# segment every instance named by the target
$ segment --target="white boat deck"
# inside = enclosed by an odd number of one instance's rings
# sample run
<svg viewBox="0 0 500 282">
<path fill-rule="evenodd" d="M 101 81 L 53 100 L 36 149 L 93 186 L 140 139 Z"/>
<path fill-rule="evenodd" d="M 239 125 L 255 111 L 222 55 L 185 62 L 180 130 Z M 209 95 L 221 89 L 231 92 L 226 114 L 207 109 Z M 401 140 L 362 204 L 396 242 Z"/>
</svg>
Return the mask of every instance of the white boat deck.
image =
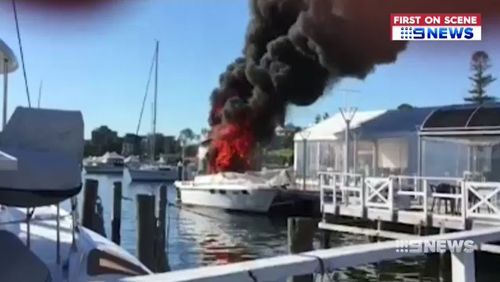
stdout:
<svg viewBox="0 0 500 282">
<path fill-rule="evenodd" d="M 72 226 L 71 215 L 62 209 L 60 211 L 60 229 L 59 259 L 58 256 L 57 235 L 56 210 L 56 206 L 39 207 L 34 210 L 30 223 L 30 237 L 28 242 L 26 218 L 26 209 L 1 206 L 0 209 L 0 229 L 6 230 L 18 236 L 48 267 L 54 281 L 62 281 L 63 273 L 63 265 L 68 263 L 72 241 Z"/>
<path fill-rule="evenodd" d="M 368 177 L 358 174 L 350 174 L 328 172 L 320 174 L 319 184 L 322 215 L 337 215 L 367 219 L 375 221 L 386 221 L 414 225 L 441 227 L 460 230 L 480 227 L 500 225 L 500 182 L 484 182 L 470 181 L 460 178 L 437 177 L 400 176 L 378 177 Z"/>
</svg>

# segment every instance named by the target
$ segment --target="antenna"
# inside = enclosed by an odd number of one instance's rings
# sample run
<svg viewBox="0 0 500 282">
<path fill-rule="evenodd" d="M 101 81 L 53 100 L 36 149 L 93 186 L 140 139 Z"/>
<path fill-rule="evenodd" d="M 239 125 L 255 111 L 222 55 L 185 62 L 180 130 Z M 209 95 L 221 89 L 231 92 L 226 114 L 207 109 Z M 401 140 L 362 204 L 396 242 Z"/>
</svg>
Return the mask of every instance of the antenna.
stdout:
<svg viewBox="0 0 500 282">
<path fill-rule="evenodd" d="M 37 107 L 40 108 L 41 96 L 42 94 L 43 80 L 40 81 L 38 96 Z"/>
<path fill-rule="evenodd" d="M 361 91 L 360 90 L 344 88 L 336 89 L 336 91 L 337 91 L 344 94 L 344 107 L 348 107 L 349 103 L 348 102 L 348 94 L 361 93 Z"/>
</svg>

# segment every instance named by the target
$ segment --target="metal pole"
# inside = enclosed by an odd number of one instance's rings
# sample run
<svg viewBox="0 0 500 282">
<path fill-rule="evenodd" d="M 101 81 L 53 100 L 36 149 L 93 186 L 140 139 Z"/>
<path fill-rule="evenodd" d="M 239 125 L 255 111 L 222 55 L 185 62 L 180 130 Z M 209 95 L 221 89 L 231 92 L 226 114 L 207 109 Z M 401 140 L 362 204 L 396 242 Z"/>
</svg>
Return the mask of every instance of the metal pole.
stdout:
<svg viewBox="0 0 500 282">
<path fill-rule="evenodd" d="M 2 129 L 4 129 L 6 124 L 7 118 L 7 104 L 8 98 L 7 100 L 8 90 L 8 62 L 9 62 L 7 58 L 4 58 L 3 66 L 4 66 L 3 70 L 4 78 L 4 89 L 3 104 L 4 102 L 3 109 L 3 114 Z"/>
<path fill-rule="evenodd" d="M 306 165 L 307 161 L 307 140 L 304 136 L 303 139 L 303 190 L 306 190 L 306 179 L 307 169 Z"/>
<path fill-rule="evenodd" d="M 345 120 L 346 124 L 345 134 L 344 147 L 344 171 L 346 174 L 349 173 L 350 162 L 349 157 L 349 145 L 350 139 L 349 141 L 350 129 L 350 120 L 348 119 Z"/>
<path fill-rule="evenodd" d="M 159 41 L 156 41 L 155 64 L 155 75 L 154 94 L 153 113 L 153 117 L 152 140 L 153 138 L 152 145 L 152 162 L 154 163 L 155 159 L 156 133 L 156 129 L 157 109 L 157 105 L 158 85 L 158 71 L 159 65 L 158 67 L 159 55 Z"/>
<path fill-rule="evenodd" d="M 56 238 L 57 242 L 56 251 L 56 261 L 59 266 L 60 264 L 60 206 L 61 205 L 57 204 L 57 210 L 56 208 L 57 213 L 56 226 L 57 231 L 56 232 Z"/>
<path fill-rule="evenodd" d="M 420 135 L 420 134 L 417 133 L 418 141 L 417 140 L 418 144 L 417 151 L 418 156 L 417 161 L 417 174 L 419 177 L 422 176 L 422 139 Z"/>
<path fill-rule="evenodd" d="M 38 97 L 37 107 L 40 108 L 41 97 L 42 93 L 43 81 L 41 81 L 39 86 L 39 90 Z"/>
</svg>

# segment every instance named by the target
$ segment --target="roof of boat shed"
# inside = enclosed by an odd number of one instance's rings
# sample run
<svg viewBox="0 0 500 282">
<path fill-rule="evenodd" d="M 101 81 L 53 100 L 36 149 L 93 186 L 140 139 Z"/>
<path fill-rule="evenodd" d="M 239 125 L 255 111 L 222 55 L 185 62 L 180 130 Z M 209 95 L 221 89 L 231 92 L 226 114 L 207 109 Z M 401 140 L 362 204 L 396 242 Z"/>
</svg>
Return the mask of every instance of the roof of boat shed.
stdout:
<svg viewBox="0 0 500 282">
<path fill-rule="evenodd" d="M 437 135 L 436 134 L 450 135 L 459 134 L 463 135 L 472 134 L 482 134 L 486 135 L 493 134 L 500 134 L 500 103 L 487 103 L 481 105 L 471 104 L 455 106 L 442 107 L 432 112 L 421 126 L 421 134 Z"/>
<path fill-rule="evenodd" d="M 358 136 L 362 139 L 372 139 L 389 138 L 400 137 L 416 133 L 422 124 L 426 119 L 437 107 L 421 107 L 423 108 L 399 109 L 391 110 L 373 119 L 366 121 L 353 131 L 360 135 Z"/>
</svg>

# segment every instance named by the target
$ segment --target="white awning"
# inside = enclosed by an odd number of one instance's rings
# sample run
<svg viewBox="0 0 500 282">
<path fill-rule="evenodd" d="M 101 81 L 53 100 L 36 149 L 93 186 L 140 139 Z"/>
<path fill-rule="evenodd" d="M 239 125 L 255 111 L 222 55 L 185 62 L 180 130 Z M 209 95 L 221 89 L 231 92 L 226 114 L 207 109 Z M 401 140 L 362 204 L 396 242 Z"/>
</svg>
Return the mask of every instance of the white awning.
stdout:
<svg viewBox="0 0 500 282">
<path fill-rule="evenodd" d="M 306 129 L 295 134 L 294 139 L 296 141 L 300 141 L 304 138 L 314 141 L 315 140 L 337 140 L 336 134 L 341 132 L 345 130 L 346 125 L 341 113 L 340 112 L 327 119 L 313 126 Z M 371 111 L 357 112 L 354 116 L 351 122 L 351 129 L 355 128 L 367 121 L 375 118 L 381 115 L 387 111 L 385 110 L 379 110 L 375 111 Z"/>
<path fill-rule="evenodd" d="M 16 57 L 14 53 L 10 47 L 0 39 L 0 74 L 3 74 L 4 70 L 4 59 L 7 59 L 7 72 L 11 72 L 15 71 L 18 67 L 18 65 Z"/>
</svg>

